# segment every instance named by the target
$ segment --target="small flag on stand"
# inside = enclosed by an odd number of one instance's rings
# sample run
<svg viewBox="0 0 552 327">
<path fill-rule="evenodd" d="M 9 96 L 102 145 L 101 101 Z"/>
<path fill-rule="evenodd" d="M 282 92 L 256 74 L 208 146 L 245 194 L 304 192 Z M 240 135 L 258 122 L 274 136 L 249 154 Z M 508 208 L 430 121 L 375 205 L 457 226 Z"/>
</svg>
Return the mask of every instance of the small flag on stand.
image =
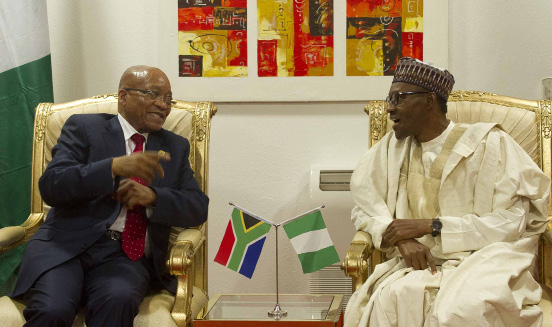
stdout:
<svg viewBox="0 0 552 327">
<path fill-rule="evenodd" d="M 283 224 L 284 229 L 293 246 L 299 257 L 302 267 L 304 273 L 311 273 L 330 265 L 340 261 L 339 257 L 328 232 L 320 211 L 319 210 L 300 218 Z"/>
<path fill-rule="evenodd" d="M 233 211 L 224 236 L 214 261 L 251 279 L 266 239 L 266 234 L 270 231 L 271 225 L 255 218 L 248 214 L 235 208 Z"/>
</svg>

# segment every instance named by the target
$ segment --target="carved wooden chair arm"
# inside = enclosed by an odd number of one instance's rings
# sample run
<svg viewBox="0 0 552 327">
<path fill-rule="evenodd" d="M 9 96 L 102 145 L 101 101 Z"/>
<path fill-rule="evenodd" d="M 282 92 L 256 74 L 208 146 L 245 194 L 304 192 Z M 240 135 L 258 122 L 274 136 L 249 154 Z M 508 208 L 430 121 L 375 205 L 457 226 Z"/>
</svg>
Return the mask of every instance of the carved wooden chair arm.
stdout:
<svg viewBox="0 0 552 327">
<path fill-rule="evenodd" d="M 345 275 L 352 278 L 353 288 L 355 290 L 362 285 L 367 278 L 368 272 L 368 264 L 367 260 L 369 259 L 370 255 L 374 249 L 371 237 L 368 233 L 361 231 L 357 231 L 347 251 L 344 261 L 340 267 L 344 271 Z"/>
<path fill-rule="evenodd" d="M 552 217 L 549 217 L 549 222 L 545 231 L 542 236 L 543 239 L 545 244 L 549 246 L 552 246 Z"/>
<path fill-rule="evenodd" d="M 177 277 L 177 289 L 174 306 L 171 314 L 177 325 L 178 326 L 191 326 L 192 318 L 192 308 L 193 276 L 192 264 L 194 255 L 203 243 L 205 238 L 201 231 L 196 229 L 185 229 L 178 234 L 176 241 L 173 246 L 166 264 L 169 272 Z"/>
<path fill-rule="evenodd" d="M 542 236 L 543 242 L 542 251 L 540 254 L 543 260 L 542 263 L 543 266 L 541 272 L 542 273 L 541 280 L 541 284 L 546 287 L 543 288 L 548 288 L 546 293 L 549 297 L 552 296 L 552 221 L 550 216 L 549 221 L 547 228 Z M 544 298 L 544 292 L 543 295 Z"/>
<path fill-rule="evenodd" d="M 25 243 L 34 233 L 38 229 L 42 223 L 44 215 L 43 213 L 31 213 L 25 222 L 19 226 L 11 226 L 5 227 L 0 229 L 0 254 L 7 252 Z"/>
</svg>

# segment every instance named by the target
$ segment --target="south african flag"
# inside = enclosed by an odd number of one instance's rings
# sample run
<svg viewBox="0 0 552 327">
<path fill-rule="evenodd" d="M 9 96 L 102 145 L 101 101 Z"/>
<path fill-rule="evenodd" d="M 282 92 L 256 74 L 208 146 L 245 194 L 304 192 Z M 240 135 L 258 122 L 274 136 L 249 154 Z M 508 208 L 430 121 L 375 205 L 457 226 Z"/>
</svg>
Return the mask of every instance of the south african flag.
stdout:
<svg viewBox="0 0 552 327">
<path fill-rule="evenodd" d="M 271 228 L 270 224 L 263 222 L 240 210 L 234 209 L 221 244 L 214 261 L 249 278 L 253 277 L 252 276 L 261 253 L 267 234 Z"/>
</svg>

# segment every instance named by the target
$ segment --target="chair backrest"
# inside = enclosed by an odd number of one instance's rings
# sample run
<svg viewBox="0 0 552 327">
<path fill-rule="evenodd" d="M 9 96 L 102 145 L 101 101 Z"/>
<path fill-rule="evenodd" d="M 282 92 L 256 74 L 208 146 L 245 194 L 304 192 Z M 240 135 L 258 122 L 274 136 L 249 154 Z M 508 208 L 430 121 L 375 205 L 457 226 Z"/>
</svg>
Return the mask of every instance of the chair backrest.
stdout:
<svg viewBox="0 0 552 327">
<path fill-rule="evenodd" d="M 51 148 L 56 144 L 65 121 L 73 114 L 81 114 L 102 113 L 117 114 L 118 102 L 117 94 L 108 94 L 80 100 L 57 104 L 49 103 L 42 103 L 37 106 L 35 115 L 33 145 L 32 168 L 31 205 L 31 215 L 39 215 L 44 218 L 49 209 L 42 200 L 38 188 L 38 181 L 51 159 Z M 172 105 L 171 112 L 162 127 L 171 131 L 188 139 L 191 147 L 189 156 L 190 164 L 195 173 L 195 177 L 201 189 L 207 194 L 208 190 L 208 167 L 211 118 L 216 113 L 217 109 L 211 102 L 188 102 L 178 100 Z M 194 284 L 207 292 L 207 249 L 206 241 L 194 258 Z M 37 219 L 36 226 L 26 226 L 33 232 L 39 227 L 43 219 Z M 171 234 L 171 243 L 175 240 L 180 229 L 174 228 Z M 203 235 L 207 236 L 207 223 L 197 228 L 202 229 Z"/>
<path fill-rule="evenodd" d="M 551 127 L 552 123 L 551 116 L 552 105 L 550 100 L 532 101 L 494 94 L 474 91 L 453 91 L 449 98 L 447 118 L 456 123 L 465 123 L 488 122 L 499 123 L 504 131 L 514 138 L 547 175 L 551 177 Z M 389 119 L 386 110 L 386 101 L 371 101 L 364 109 L 369 116 L 370 128 L 370 146 L 374 145 L 387 133 L 392 129 L 392 123 Z M 538 269 L 539 275 L 543 278 L 545 283 L 552 287 L 552 251 L 544 250 L 542 244 L 539 246 Z M 383 255 L 380 251 L 374 251 L 370 259 L 370 272 L 376 265 L 384 260 Z M 549 216 L 549 223 L 546 235 L 549 236 L 552 223 Z M 549 202 L 549 214 L 551 211 L 551 203 Z"/>
</svg>

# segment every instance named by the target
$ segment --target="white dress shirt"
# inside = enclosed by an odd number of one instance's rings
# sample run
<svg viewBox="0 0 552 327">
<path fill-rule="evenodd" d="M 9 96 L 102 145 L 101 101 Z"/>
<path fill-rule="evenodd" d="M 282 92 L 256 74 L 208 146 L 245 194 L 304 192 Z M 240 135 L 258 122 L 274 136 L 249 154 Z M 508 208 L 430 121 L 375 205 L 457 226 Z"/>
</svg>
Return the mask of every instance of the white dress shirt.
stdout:
<svg viewBox="0 0 552 327">
<path fill-rule="evenodd" d="M 143 151 L 145 150 L 147 142 L 148 137 L 149 133 L 140 133 L 118 113 L 117 118 L 118 118 L 124 134 L 126 155 L 131 155 L 136 147 L 136 144 L 131 140 L 132 135 L 137 133 L 145 137 L 145 140 L 143 146 Z M 123 205 L 117 219 L 111 226 L 109 229 L 114 231 L 123 232 L 126 221 L 126 217 L 128 209 L 126 205 Z M 146 206 L 146 216 L 151 217 L 153 210 L 153 206 Z M 145 254 L 149 256 L 148 235 L 147 230 L 146 233 Z"/>
<path fill-rule="evenodd" d="M 424 169 L 424 176 L 429 177 L 430 168 L 433 162 L 441 151 L 448 136 L 452 130 L 455 125 L 451 120 L 447 127 L 440 135 L 433 139 L 429 141 L 425 142 L 421 142 L 422 152 L 422 161 Z"/>
</svg>

